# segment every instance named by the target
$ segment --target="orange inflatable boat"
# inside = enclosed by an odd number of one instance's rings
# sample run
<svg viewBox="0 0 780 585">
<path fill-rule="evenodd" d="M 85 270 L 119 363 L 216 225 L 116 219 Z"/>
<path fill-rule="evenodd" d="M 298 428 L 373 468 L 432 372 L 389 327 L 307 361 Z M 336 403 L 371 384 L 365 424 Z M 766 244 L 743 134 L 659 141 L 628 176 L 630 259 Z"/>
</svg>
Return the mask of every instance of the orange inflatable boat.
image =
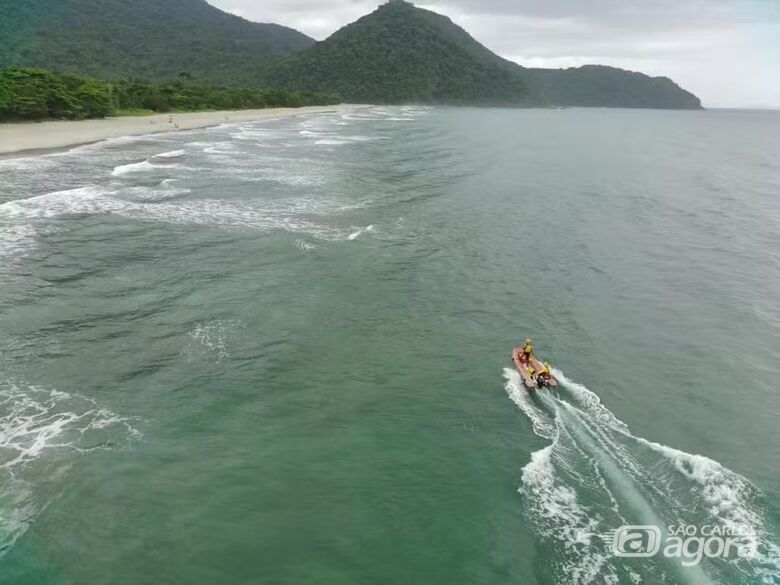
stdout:
<svg viewBox="0 0 780 585">
<path fill-rule="evenodd" d="M 538 374 L 544 370 L 544 366 L 532 353 L 529 360 L 523 356 L 522 348 L 515 348 L 512 353 L 512 359 L 522 379 L 525 386 L 528 390 L 533 390 L 541 388 L 553 388 L 559 386 L 557 381 L 551 372 Z"/>
</svg>

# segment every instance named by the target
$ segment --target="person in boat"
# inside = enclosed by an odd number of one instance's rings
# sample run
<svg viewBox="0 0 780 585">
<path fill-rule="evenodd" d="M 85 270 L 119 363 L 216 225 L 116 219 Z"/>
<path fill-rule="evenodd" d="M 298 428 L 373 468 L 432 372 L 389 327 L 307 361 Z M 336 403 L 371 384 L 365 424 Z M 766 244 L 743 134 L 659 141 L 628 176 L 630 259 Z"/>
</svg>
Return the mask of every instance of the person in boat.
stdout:
<svg viewBox="0 0 780 585">
<path fill-rule="evenodd" d="M 525 362 L 529 362 L 531 357 L 533 353 L 533 349 L 532 340 L 529 338 L 527 338 L 523 347 L 522 348 L 520 357 L 521 361 Z"/>
<path fill-rule="evenodd" d="M 541 379 L 546 382 L 551 378 L 551 367 L 549 362 L 544 362 L 537 375 Z"/>
<path fill-rule="evenodd" d="M 534 367 L 530 366 L 526 368 L 526 370 L 529 376 L 532 380 L 535 379 L 536 371 Z"/>
</svg>

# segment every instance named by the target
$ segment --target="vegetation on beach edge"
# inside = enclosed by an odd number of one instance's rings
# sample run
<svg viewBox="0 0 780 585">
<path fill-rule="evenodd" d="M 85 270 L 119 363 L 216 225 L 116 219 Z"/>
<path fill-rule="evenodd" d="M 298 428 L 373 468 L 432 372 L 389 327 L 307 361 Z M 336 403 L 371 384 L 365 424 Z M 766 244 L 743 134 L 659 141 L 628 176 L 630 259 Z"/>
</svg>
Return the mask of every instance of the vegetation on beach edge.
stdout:
<svg viewBox="0 0 780 585">
<path fill-rule="evenodd" d="M 55 119 L 77 120 L 118 115 L 139 115 L 183 111 L 262 109 L 268 107 L 300 107 L 314 105 L 333 105 L 341 102 L 340 97 L 332 93 L 308 92 L 274 89 L 249 89 L 196 84 L 185 74 L 175 81 L 119 80 L 107 81 L 31 68 L 0 68 L 0 122 Z"/>
</svg>

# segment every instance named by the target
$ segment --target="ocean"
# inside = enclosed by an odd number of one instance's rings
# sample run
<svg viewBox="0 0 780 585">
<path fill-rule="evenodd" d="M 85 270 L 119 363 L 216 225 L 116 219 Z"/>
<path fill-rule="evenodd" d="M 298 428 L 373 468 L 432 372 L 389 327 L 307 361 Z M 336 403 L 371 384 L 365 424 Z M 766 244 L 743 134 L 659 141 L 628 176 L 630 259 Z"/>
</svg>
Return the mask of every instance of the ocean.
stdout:
<svg viewBox="0 0 780 585">
<path fill-rule="evenodd" d="M 759 111 L 535 110 L 408 107 L 373 107 L 102 142 L 59 153 L 0 161 L 0 583 L 5 585 L 396 584 L 748 585 L 780 583 L 780 394 L 780 113 Z M 717 542 L 697 558 L 666 554 L 674 526 L 697 532 L 742 529 L 756 550 L 722 555 Z M 559 389 L 528 393 L 511 367 L 510 352 L 528 336 L 559 378 Z M 640 526 L 638 539 L 626 538 L 626 526 Z"/>
</svg>

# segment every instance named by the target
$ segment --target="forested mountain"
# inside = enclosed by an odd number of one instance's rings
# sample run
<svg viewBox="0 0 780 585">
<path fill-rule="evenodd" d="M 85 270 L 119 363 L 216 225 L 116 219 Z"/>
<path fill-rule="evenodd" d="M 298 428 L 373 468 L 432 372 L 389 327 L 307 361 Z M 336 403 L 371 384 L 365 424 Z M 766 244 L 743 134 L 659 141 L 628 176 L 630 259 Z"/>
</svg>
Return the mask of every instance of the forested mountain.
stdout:
<svg viewBox="0 0 780 585">
<path fill-rule="evenodd" d="M 372 13 L 343 28 L 324 41 L 311 48 L 285 58 L 269 71 L 268 82 L 287 88 L 335 91 L 347 100 L 355 102 L 388 103 L 412 102 L 532 105 L 539 102 L 519 72 L 520 67 L 493 54 L 446 17 L 414 6 L 400 0 L 392 0 Z"/>
<path fill-rule="evenodd" d="M 696 96 L 681 88 L 667 77 L 652 77 L 639 73 L 598 65 L 587 65 L 578 68 L 560 69 L 527 69 L 525 74 L 526 78 L 539 94 L 546 104 L 561 106 L 601 107 L 627 107 L 673 109 L 701 109 L 701 102 Z"/>
<path fill-rule="evenodd" d="M 184 72 L 199 81 L 238 85 L 257 85 L 262 78 L 261 71 L 270 60 L 312 46 L 314 40 L 292 29 L 274 24 L 253 23 L 218 10 L 203 0 L 0 0 L 0 67 L 17 66 L 38 67 L 99 77 L 173 78 Z"/>
<path fill-rule="evenodd" d="M 697 109 L 701 107 L 698 98 L 680 88 L 667 78 L 654 78 L 641 74 L 603 66 L 590 66 L 561 70 L 527 69 L 499 57 L 477 42 L 464 30 L 442 15 L 418 8 L 402 0 L 391 0 L 374 12 L 343 28 L 322 43 L 283 59 L 269 70 L 268 82 L 287 88 L 337 92 L 349 101 L 397 103 L 409 101 L 456 104 L 635 107 Z"/>
<path fill-rule="evenodd" d="M 695 109 L 702 107 L 698 99 L 669 80 L 602 66 L 590 66 L 561 70 L 527 69 L 494 54 L 446 17 L 400 0 L 392 0 L 319 43 L 298 32 L 278 25 L 253 23 L 221 11 L 202 0 L 0 0 L 0 68 L 12 66 L 40 67 L 58 72 L 113 79 L 186 80 L 191 83 L 251 88 L 258 87 L 336 93 L 349 102 L 398 103 L 410 102 L 487 105 L 641 107 Z"/>
</svg>

